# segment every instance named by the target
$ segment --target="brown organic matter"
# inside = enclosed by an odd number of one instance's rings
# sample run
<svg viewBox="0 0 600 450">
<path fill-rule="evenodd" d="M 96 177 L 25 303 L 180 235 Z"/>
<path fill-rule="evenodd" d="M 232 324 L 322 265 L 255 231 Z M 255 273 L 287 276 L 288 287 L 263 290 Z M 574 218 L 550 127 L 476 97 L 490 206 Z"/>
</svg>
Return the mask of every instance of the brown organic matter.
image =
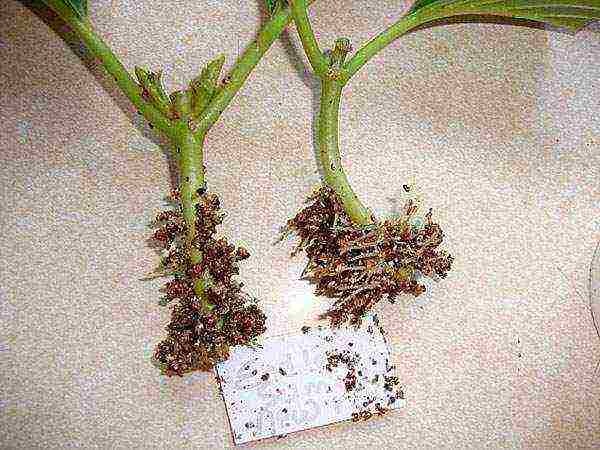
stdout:
<svg viewBox="0 0 600 450">
<path fill-rule="evenodd" d="M 352 391 L 356 386 L 357 379 L 356 374 L 357 371 L 356 366 L 360 358 L 359 354 L 346 351 L 342 352 L 328 352 L 327 355 L 328 356 L 327 360 L 326 369 L 329 371 L 341 364 L 345 365 L 347 369 L 347 372 L 343 380 L 344 382 L 346 392 Z"/>
<path fill-rule="evenodd" d="M 161 275 L 173 277 L 164 286 L 165 302 L 174 302 L 170 323 L 167 327 L 168 335 L 156 348 L 155 358 L 168 376 L 178 375 L 197 370 L 210 370 L 215 364 L 228 358 L 231 347 L 237 345 L 253 345 L 256 338 L 265 331 L 265 315 L 256 304 L 256 300 L 242 291 L 243 284 L 235 279 L 239 273 L 238 262 L 250 256 L 246 249 L 229 244 L 226 238 L 215 236 L 217 226 L 224 220 L 217 195 L 210 193 L 198 193 L 199 201 L 196 207 L 196 238 L 192 245 L 203 254 L 200 264 L 192 264 L 185 244 L 186 228 L 176 191 L 171 195 L 174 208 L 159 214 L 154 224 L 158 227 L 153 237 L 164 249 L 165 255 L 161 263 Z M 200 299 L 194 290 L 194 284 L 201 279 L 204 284 L 204 294 Z"/>
<path fill-rule="evenodd" d="M 452 265 L 453 257 L 439 247 L 443 240 L 443 233 L 439 225 L 433 222 L 431 209 L 426 215 L 424 226 L 418 227 L 412 221 L 418 209 L 410 199 L 399 216 L 365 226 L 360 226 L 352 222 L 332 189 L 324 185 L 309 197 L 307 206 L 288 222 L 286 232 L 293 232 L 299 236 L 300 241 L 292 255 L 303 250 L 309 258 L 303 277 L 316 284 L 316 294 L 336 299 L 324 316 L 330 319 L 333 326 L 338 326 L 343 323 L 359 324 L 363 316 L 380 300 L 386 299 L 393 303 L 399 294 L 411 294 L 416 297 L 425 291 L 425 286 L 418 281 L 420 276 L 445 278 Z"/>
</svg>

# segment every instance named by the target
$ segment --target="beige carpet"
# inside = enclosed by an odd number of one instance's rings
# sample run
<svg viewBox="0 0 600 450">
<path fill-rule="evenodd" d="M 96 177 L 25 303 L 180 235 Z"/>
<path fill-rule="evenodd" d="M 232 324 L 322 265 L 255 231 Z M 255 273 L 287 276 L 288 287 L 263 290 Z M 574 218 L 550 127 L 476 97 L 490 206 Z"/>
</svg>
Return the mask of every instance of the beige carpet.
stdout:
<svg viewBox="0 0 600 450">
<path fill-rule="evenodd" d="M 449 277 L 417 303 L 379 307 L 409 403 L 406 409 L 374 422 L 341 425 L 297 434 L 260 447 L 300 449 L 397 448 L 600 448 L 600 374 L 593 375 L 600 349 L 587 306 L 589 265 L 600 234 L 600 27 L 590 27 L 576 36 L 490 24 L 477 26 L 456 24 L 409 35 L 366 66 L 346 89 L 341 125 L 343 156 L 351 181 L 364 201 L 380 214 L 397 208 L 404 183 L 414 181 L 447 234 L 447 247 L 457 259 Z M 171 189 L 168 161 L 155 137 L 67 30 L 58 34 L 21 2 L 9 0 L 0 5 L 0 248 L 0 447 L 7 448 L 99 447 L 104 448 L 223 448 L 232 446 L 225 410 L 212 375 L 201 374 L 165 380 L 149 361 L 168 319 L 168 310 L 157 305 L 159 282 L 138 281 L 157 262 L 145 224 L 160 209 L 162 196 Z M 223 231 L 248 246 L 253 256 L 242 268 L 249 291 L 263 300 L 270 335 L 285 334 L 313 322 L 327 301 L 310 297 L 311 287 L 298 279 L 304 259 L 288 259 L 292 243 L 273 245 L 279 228 L 299 207 L 317 180 L 311 133 L 316 86 L 297 58 L 298 41 L 292 27 L 289 35 L 276 44 L 208 137 L 206 157 L 209 187 L 220 194 L 228 215 Z M 226 52 L 229 64 L 254 34 L 260 21 L 258 2 L 174 1 L 115 2 L 90 1 L 93 23 L 129 68 L 137 64 L 163 69 L 168 89 L 183 87 L 210 57 Z M 399 12 L 398 1 L 318 1 L 311 14 L 324 47 L 342 33 L 356 45 L 392 22 Z"/>
</svg>

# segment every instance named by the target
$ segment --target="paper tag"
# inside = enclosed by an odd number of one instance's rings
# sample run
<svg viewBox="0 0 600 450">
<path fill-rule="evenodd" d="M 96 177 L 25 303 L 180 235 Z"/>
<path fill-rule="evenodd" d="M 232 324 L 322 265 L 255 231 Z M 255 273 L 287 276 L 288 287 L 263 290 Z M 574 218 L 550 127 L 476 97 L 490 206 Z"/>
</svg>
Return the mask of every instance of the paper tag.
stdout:
<svg viewBox="0 0 600 450">
<path fill-rule="evenodd" d="M 261 341 L 262 347 L 255 350 L 245 347 L 236 347 L 227 361 L 218 365 L 217 370 L 235 444 L 241 444 L 256 440 L 277 436 L 346 420 L 364 420 L 384 414 L 389 410 L 398 408 L 404 404 L 404 395 L 394 376 L 394 367 L 390 366 L 388 347 L 376 316 L 368 316 L 363 322 L 359 329 L 351 328 L 307 327 L 296 335 L 266 338 Z"/>
</svg>

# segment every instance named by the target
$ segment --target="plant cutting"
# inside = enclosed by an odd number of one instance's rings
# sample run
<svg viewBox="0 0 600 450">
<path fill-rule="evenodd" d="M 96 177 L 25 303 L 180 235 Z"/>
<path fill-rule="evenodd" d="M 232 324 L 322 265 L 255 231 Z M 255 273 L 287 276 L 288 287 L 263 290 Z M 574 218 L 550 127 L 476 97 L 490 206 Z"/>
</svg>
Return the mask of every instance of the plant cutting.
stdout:
<svg viewBox="0 0 600 450">
<path fill-rule="evenodd" d="M 399 294 L 421 295 L 426 287 L 418 281 L 423 277 L 445 278 L 454 260 L 446 251 L 438 249 L 444 238 L 440 226 L 433 221 L 431 209 L 425 214 L 424 221 L 414 220 L 418 215 L 418 207 L 411 200 L 405 205 L 403 213 L 394 217 L 378 218 L 361 202 L 350 184 L 343 168 L 338 141 L 339 108 L 344 88 L 356 73 L 376 55 L 402 36 L 421 27 L 442 24 L 445 19 L 464 16 L 477 19 L 488 16 L 527 20 L 577 31 L 593 20 L 600 18 L 600 0 L 562 0 L 554 1 L 532 0 L 417 0 L 403 17 L 361 47 L 348 59 L 352 49 L 349 39 L 342 37 L 336 40 L 330 53 L 322 51 L 313 31 L 308 15 L 306 0 L 288 0 L 303 48 L 315 75 L 320 81 L 320 108 L 317 125 L 317 159 L 323 175 L 322 185 L 308 200 L 309 204 L 287 223 L 285 233 L 294 232 L 299 238 L 295 252 L 304 251 L 309 259 L 303 276 L 316 284 L 316 293 L 336 300 L 324 316 L 330 318 L 333 326 L 348 322 L 357 324 L 368 310 L 385 298 L 393 303 Z"/>
<path fill-rule="evenodd" d="M 206 135 L 222 114 L 271 45 L 291 19 L 289 7 L 271 8 L 271 16 L 261 29 L 256 38 L 239 57 L 225 78 L 220 75 L 226 58 L 221 55 L 209 62 L 189 85 L 188 89 L 167 94 L 161 82 L 161 72 L 138 67 L 134 71 L 136 79 L 123 65 L 109 47 L 94 30 L 89 18 L 87 0 L 44 0 L 45 4 L 63 19 L 101 63 L 120 89 L 154 129 L 168 138 L 178 170 L 178 185 L 168 197 L 170 208 L 158 214 L 152 226 L 156 228 L 153 238 L 163 250 L 160 265 L 149 278 L 165 277 L 171 279 L 165 283 L 163 303 L 173 303 L 171 321 L 167 327 L 168 335 L 156 348 L 155 359 L 166 375 L 179 375 L 196 370 L 210 370 L 215 364 L 228 358 L 231 347 L 239 345 L 255 345 L 256 338 L 265 331 L 265 316 L 254 298 L 243 291 L 243 284 L 237 280 L 239 262 L 249 257 L 248 250 L 230 244 L 226 238 L 217 236 L 217 229 L 223 219 L 218 195 L 207 190 L 203 160 L 203 149 Z"/>
<path fill-rule="evenodd" d="M 362 204 L 350 185 L 342 167 L 338 143 L 339 106 L 344 87 L 356 72 L 376 54 L 402 35 L 421 26 L 450 17 L 477 14 L 524 18 L 577 30 L 599 15 L 599 1 L 555 1 L 552 5 L 539 1 L 463 1 L 417 1 L 408 14 L 348 58 L 351 48 L 348 39 L 339 38 L 330 53 L 321 52 L 305 11 L 310 1 L 265 0 L 271 14 L 255 39 L 238 58 L 226 77 L 221 76 L 225 57 L 219 56 L 208 62 L 187 89 L 166 94 L 161 82 L 161 72 L 138 67 L 131 74 L 94 30 L 87 13 L 87 0 L 44 0 L 45 4 L 58 14 L 81 39 L 148 123 L 169 140 L 178 171 L 178 185 L 168 198 L 172 207 L 156 215 L 154 239 L 163 248 L 160 266 L 151 276 L 170 278 L 164 287 L 164 301 L 173 304 L 167 338 L 157 346 L 155 357 L 167 375 L 178 375 L 195 370 L 207 370 L 227 358 L 231 348 L 237 345 L 252 345 L 265 328 L 265 317 L 254 299 L 243 291 L 243 284 L 237 280 L 239 262 L 249 257 L 247 250 L 231 245 L 226 238 L 217 236 L 217 228 L 224 219 L 217 194 L 208 191 L 205 180 L 203 149 L 206 136 L 273 43 L 293 17 L 304 47 L 315 73 L 321 80 L 321 106 L 318 125 L 319 161 L 324 173 L 323 184 L 310 199 L 310 204 L 287 224 L 301 239 L 296 249 L 305 251 L 309 259 L 305 275 L 317 284 L 317 293 L 333 297 L 336 301 L 327 315 L 335 326 L 348 321 L 357 323 L 369 309 L 382 299 L 394 300 L 401 293 L 421 294 L 425 290 L 418 277 L 445 277 L 452 264 L 452 257 L 439 248 L 444 235 L 429 210 L 421 223 L 415 217 L 420 214 L 416 204 L 408 203 L 400 215 L 382 220 L 376 217 Z"/>
</svg>

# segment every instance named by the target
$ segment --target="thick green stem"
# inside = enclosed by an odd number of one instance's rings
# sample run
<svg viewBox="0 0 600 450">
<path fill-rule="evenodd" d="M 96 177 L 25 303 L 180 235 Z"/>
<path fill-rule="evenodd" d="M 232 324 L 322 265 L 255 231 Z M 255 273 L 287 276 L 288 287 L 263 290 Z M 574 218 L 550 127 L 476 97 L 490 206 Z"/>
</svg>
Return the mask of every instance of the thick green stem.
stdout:
<svg viewBox="0 0 600 450">
<path fill-rule="evenodd" d="M 88 20 L 83 20 L 76 16 L 73 11 L 66 7 L 64 2 L 53 0 L 44 0 L 45 4 L 53 10 L 68 24 L 84 43 L 93 55 L 100 60 L 107 71 L 115 80 L 117 84 L 122 91 L 151 124 L 170 138 L 174 138 L 174 128 L 168 118 L 152 105 L 142 98 L 142 89 L 135 81 L 106 43 L 96 34 Z"/>
<path fill-rule="evenodd" d="M 366 225 L 373 222 L 373 217 L 367 208 L 360 202 L 349 183 L 342 166 L 338 140 L 339 130 L 339 110 L 343 85 L 335 80 L 322 79 L 321 87 L 320 110 L 318 120 L 318 132 L 319 158 L 324 174 L 324 182 L 334 190 L 352 221 L 360 225 Z"/>
<path fill-rule="evenodd" d="M 196 206 L 200 200 L 199 191 L 204 191 L 205 185 L 203 159 L 203 148 L 205 135 L 193 135 L 188 129 L 186 124 L 181 123 L 177 133 L 177 137 L 174 141 L 175 149 L 175 155 L 179 168 L 179 184 L 180 196 L 186 227 L 186 245 L 192 264 L 199 264 L 202 260 L 202 253 L 193 245 L 196 237 Z M 206 301 L 204 280 L 200 279 L 194 283 L 194 289 L 197 296 L 202 302 L 205 310 L 211 307 Z"/>
<path fill-rule="evenodd" d="M 229 104 L 263 56 L 291 20 L 290 8 L 278 9 L 261 30 L 256 39 L 239 58 L 230 73 L 229 81 L 222 86 L 205 109 L 199 122 L 192 133 L 188 124 L 183 121 L 174 122 L 142 97 L 143 90 L 132 77 L 112 51 L 94 31 L 89 21 L 78 16 L 65 2 L 58 0 L 43 0 L 45 4 L 58 14 L 77 34 L 96 58 L 100 60 L 107 71 L 115 80 L 118 86 L 148 121 L 171 140 L 179 167 L 180 195 L 186 227 L 186 246 L 192 262 L 196 264 L 202 262 L 202 253 L 193 245 L 196 238 L 196 206 L 199 201 L 198 191 L 205 187 L 203 159 L 203 147 L 206 134 Z M 206 298 L 204 280 L 197 280 L 194 286 L 195 294 L 202 300 L 204 309 L 209 310 L 212 305 L 208 304 Z M 309 0 L 309 4 L 315 0 Z"/>
<path fill-rule="evenodd" d="M 339 80 L 340 70 L 347 54 L 351 48 L 349 39 L 343 38 L 337 39 L 330 58 L 326 57 L 320 50 L 308 17 L 305 0 L 293 0 L 292 5 L 292 12 L 299 36 L 306 54 L 316 75 L 321 79 L 321 87 L 320 108 L 317 126 L 318 130 L 319 161 L 322 167 L 325 184 L 332 188 L 343 205 L 346 212 L 352 221 L 359 225 L 367 225 L 373 222 L 374 218 L 367 208 L 363 205 L 351 187 L 343 168 L 340 155 L 338 138 L 339 134 L 339 109 L 344 83 Z"/>
</svg>

